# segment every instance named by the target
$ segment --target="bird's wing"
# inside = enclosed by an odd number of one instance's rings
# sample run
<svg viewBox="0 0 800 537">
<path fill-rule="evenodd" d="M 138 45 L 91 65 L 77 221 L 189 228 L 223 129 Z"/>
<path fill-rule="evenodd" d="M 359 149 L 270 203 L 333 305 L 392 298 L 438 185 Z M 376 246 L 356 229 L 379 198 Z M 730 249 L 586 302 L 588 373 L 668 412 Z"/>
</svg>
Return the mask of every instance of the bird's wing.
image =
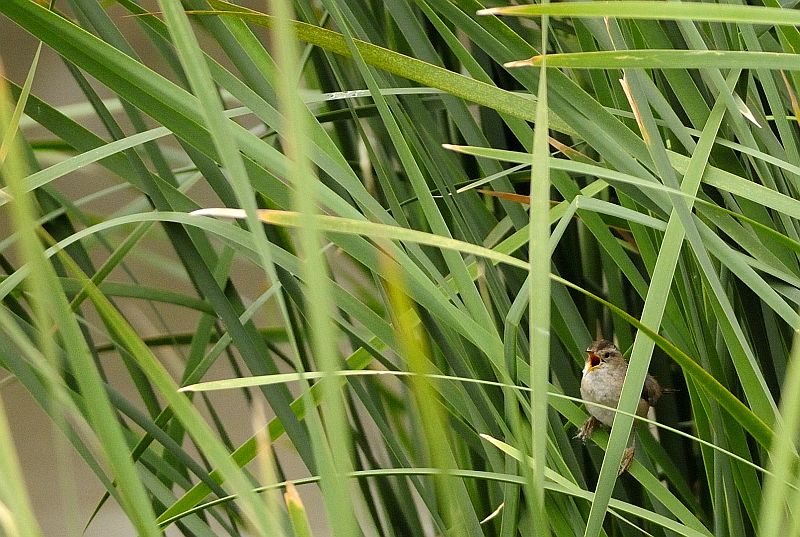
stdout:
<svg viewBox="0 0 800 537">
<path fill-rule="evenodd" d="M 663 391 L 659 384 L 653 376 L 647 375 L 642 393 L 642 399 L 646 400 L 652 407 L 662 395 Z"/>
</svg>

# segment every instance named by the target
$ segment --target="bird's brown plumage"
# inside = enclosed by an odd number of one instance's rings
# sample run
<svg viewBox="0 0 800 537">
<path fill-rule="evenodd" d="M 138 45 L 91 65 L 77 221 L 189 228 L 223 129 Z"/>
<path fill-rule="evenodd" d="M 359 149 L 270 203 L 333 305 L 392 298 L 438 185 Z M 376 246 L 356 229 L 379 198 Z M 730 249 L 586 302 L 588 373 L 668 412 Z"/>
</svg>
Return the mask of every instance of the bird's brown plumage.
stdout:
<svg viewBox="0 0 800 537">
<path fill-rule="evenodd" d="M 627 374 L 628 364 L 617 347 L 610 340 L 600 339 L 590 344 L 586 350 L 587 354 L 580 389 L 582 398 L 590 403 L 597 403 L 606 407 L 617 408 L 623 384 Z M 591 416 L 583 426 L 577 436 L 584 441 L 590 437 L 597 421 L 611 427 L 616 413 L 612 410 L 587 403 L 587 409 Z M 645 417 L 650 407 L 656 403 L 663 393 L 662 389 L 657 380 L 648 373 L 636 411 L 637 416 Z M 633 447 L 628 447 L 619 473 L 624 472 L 630 464 L 633 456 Z"/>
</svg>

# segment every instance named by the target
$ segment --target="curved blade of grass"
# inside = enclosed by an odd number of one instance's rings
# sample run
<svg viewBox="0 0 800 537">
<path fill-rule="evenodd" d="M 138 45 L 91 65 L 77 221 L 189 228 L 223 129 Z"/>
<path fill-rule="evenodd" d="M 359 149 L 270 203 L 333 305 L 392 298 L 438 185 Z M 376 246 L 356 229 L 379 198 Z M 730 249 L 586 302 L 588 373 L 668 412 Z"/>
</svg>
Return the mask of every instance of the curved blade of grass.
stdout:
<svg viewBox="0 0 800 537">
<path fill-rule="evenodd" d="M 666 3 L 632 0 L 622 4 L 607 1 L 555 3 L 487 8 L 478 12 L 479 15 L 514 16 L 539 16 L 544 15 L 574 17 L 612 17 L 626 19 L 670 20 L 680 20 L 733 23 L 795 26 L 800 25 L 800 14 L 796 10 L 761 6 L 696 3 Z"/>
<path fill-rule="evenodd" d="M 792 71 L 800 70 L 800 61 L 795 54 L 766 52 L 693 50 L 676 50 L 670 49 L 607 51 L 577 53 L 549 54 L 547 62 L 550 67 L 585 69 L 757 69 L 766 69 Z M 531 58 L 507 63 L 506 67 L 542 66 L 543 56 L 535 56 Z"/>
</svg>

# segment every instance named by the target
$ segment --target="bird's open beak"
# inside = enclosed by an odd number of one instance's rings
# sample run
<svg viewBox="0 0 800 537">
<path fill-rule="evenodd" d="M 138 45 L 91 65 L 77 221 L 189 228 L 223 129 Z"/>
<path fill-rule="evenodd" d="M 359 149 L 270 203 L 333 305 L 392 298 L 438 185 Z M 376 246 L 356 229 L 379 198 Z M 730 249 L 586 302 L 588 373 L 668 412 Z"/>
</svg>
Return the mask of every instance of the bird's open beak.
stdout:
<svg viewBox="0 0 800 537">
<path fill-rule="evenodd" d="M 586 364 L 584 369 L 584 373 L 587 373 L 596 367 L 601 363 L 601 359 L 597 354 L 593 353 L 587 353 L 587 359 Z"/>
</svg>

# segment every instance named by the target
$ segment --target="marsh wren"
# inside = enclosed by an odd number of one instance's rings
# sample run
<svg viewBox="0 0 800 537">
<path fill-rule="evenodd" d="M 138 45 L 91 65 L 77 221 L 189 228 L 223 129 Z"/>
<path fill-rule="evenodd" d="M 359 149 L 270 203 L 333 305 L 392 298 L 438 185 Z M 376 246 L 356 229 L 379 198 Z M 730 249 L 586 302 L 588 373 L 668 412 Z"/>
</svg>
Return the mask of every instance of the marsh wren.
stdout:
<svg viewBox="0 0 800 537">
<path fill-rule="evenodd" d="M 587 356 L 580 387 L 581 396 L 584 400 L 615 408 L 618 404 L 624 380 L 627 373 L 628 365 L 618 348 L 610 341 L 602 339 L 592 342 L 586 350 Z M 576 437 L 585 442 L 590 438 L 598 422 L 610 427 L 613 423 L 615 411 L 587 404 L 587 409 L 591 416 L 580 429 Z M 652 375 L 647 375 L 641 396 L 636 409 L 636 415 L 642 417 L 646 416 L 650 407 L 661 397 L 663 391 L 657 380 Z M 635 448 L 631 445 L 624 452 L 618 475 L 624 473 L 629 467 L 633 459 Z"/>
</svg>

